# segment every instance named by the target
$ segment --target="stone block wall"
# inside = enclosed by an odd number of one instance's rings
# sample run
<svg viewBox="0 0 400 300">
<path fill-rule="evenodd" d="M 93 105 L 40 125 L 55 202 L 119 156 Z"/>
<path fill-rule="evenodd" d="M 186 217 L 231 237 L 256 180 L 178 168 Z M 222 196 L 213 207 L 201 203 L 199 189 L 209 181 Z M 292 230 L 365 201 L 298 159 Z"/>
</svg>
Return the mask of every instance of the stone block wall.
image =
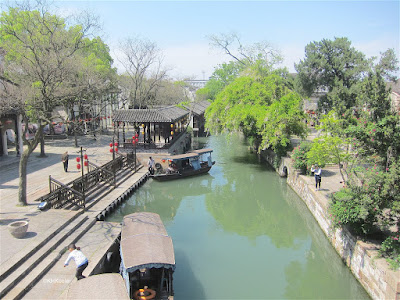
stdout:
<svg viewBox="0 0 400 300">
<path fill-rule="evenodd" d="M 390 270 L 386 261 L 382 258 L 378 258 L 378 245 L 365 243 L 353 237 L 347 229 L 332 229 L 330 219 L 328 213 L 328 202 L 324 199 L 314 192 L 313 186 L 308 185 L 306 179 L 291 167 L 291 162 L 289 158 L 283 158 L 277 172 L 280 173 L 285 166 L 287 170 L 287 183 L 300 197 L 304 201 L 323 231 L 342 259 L 351 270 L 354 275 L 363 286 L 373 299 L 393 299 L 400 300 L 400 271 L 394 271 Z M 262 155 L 269 161 L 273 161 L 266 151 Z"/>
</svg>

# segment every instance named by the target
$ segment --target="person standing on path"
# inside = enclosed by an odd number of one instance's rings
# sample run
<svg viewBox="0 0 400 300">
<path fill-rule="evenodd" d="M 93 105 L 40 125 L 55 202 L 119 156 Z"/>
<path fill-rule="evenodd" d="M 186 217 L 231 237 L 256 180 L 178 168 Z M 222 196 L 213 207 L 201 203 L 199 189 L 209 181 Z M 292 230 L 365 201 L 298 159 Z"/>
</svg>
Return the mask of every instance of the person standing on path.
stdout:
<svg viewBox="0 0 400 300">
<path fill-rule="evenodd" d="M 64 166 L 64 171 L 67 172 L 68 172 L 68 160 L 69 158 L 68 151 L 64 152 L 66 153 L 63 153 L 61 158 Z"/>
<path fill-rule="evenodd" d="M 311 167 L 311 172 L 313 172 L 315 177 L 316 187 L 316 191 L 319 190 L 320 190 L 321 184 L 321 174 L 322 170 L 316 163 L 315 167 L 313 164 Z"/>
<path fill-rule="evenodd" d="M 68 247 L 69 252 L 70 252 L 64 264 L 64 267 L 68 266 L 70 260 L 73 259 L 75 262 L 77 267 L 75 277 L 76 275 L 77 280 L 79 280 L 85 278 L 87 278 L 81 274 L 86 268 L 88 265 L 88 260 L 85 256 L 75 244 L 70 244 Z"/>
</svg>

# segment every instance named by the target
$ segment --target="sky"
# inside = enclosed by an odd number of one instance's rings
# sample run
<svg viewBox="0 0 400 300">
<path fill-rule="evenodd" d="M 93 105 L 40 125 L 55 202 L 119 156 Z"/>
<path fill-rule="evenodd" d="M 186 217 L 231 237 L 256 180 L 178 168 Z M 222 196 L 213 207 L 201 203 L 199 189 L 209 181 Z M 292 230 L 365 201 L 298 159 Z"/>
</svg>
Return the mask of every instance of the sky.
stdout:
<svg viewBox="0 0 400 300">
<path fill-rule="evenodd" d="M 121 71 L 121 65 L 118 61 L 118 44 L 124 39 L 135 36 L 143 37 L 157 44 L 163 53 L 165 66 L 172 70 L 168 74 L 177 79 L 189 78 L 196 79 L 208 79 L 218 64 L 229 61 L 229 57 L 221 51 L 210 46 L 209 36 L 234 32 L 240 36 L 242 43 L 248 45 L 263 41 L 269 42 L 273 48 L 279 50 L 284 58 L 283 66 L 287 67 L 290 72 L 295 72 L 294 64 L 303 59 L 305 46 L 311 42 L 338 37 L 347 37 L 355 48 L 363 53 L 368 57 L 377 56 L 389 48 L 393 48 L 400 59 L 400 1 L 260 1 L 135 1 L 131 0 L 121 1 L 72 1 L 56 0 L 55 5 L 62 14 L 72 14 L 87 10 L 98 16 L 103 26 L 100 35 L 109 46 L 117 68 Z"/>
</svg>

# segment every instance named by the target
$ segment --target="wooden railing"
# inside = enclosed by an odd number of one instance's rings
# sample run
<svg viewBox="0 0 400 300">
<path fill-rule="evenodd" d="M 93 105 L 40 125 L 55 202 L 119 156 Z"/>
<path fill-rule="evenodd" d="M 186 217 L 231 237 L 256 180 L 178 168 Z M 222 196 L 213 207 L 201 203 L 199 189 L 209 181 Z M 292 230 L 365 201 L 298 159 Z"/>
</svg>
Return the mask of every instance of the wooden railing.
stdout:
<svg viewBox="0 0 400 300">
<path fill-rule="evenodd" d="M 68 204 L 71 204 L 80 208 L 85 209 L 86 197 L 95 191 L 99 184 L 103 182 L 108 184 L 115 185 L 115 176 L 118 171 L 129 168 L 136 172 L 135 167 L 140 164 L 135 164 L 136 158 L 129 155 L 126 156 L 118 154 L 116 158 L 100 167 L 90 162 L 88 168 L 89 172 L 78 178 L 66 184 L 64 184 L 49 176 L 49 187 L 50 193 L 37 199 L 36 201 L 47 201 L 49 208 L 60 208 Z"/>
<path fill-rule="evenodd" d="M 50 193 L 41 199 L 42 201 L 46 201 L 50 208 L 57 208 L 62 207 L 67 204 L 72 204 L 80 208 L 85 209 L 85 199 L 83 194 L 72 188 L 66 185 L 49 176 L 50 188 Z"/>
</svg>

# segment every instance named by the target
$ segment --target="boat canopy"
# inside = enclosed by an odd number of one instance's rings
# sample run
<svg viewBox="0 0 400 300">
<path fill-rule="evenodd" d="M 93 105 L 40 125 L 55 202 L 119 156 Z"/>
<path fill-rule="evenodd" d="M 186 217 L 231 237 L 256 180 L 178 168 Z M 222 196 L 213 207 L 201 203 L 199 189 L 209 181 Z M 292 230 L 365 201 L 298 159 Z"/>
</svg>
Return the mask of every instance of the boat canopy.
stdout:
<svg viewBox="0 0 400 300">
<path fill-rule="evenodd" d="M 127 274 L 143 268 L 165 268 L 175 270 L 175 259 L 172 239 L 168 235 L 159 215 L 155 213 L 145 212 L 140 212 L 127 215 L 123 218 L 120 247 L 121 257 L 121 270 L 125 279 Z"/>
<path fill-rule="evenodd" d="M 173 155 L 163 158 L 166 160 L 170 160 L 175 161 L 180 160 L 195 159 L 199 157 L 199 154 L 197 153 L 187 153 L 185 154 Z"/>
<path fill-rule="evenodd" d="M 213 149 L 207 148 L 202 149 L 194 150 L 193 152 L 198 154 L 201 155 L 206 153 L 210 153 L 213 152 Z"/>
<path fill-rule="evenodd" d="M 66 299 L 121 299 L 126 300 L 130 299 L 123 279 L 120 274 L 116 273 L 106 273 L 87 277 L 87 278 L 77 281 L 70 286 L 67 292 Z"/>
</svg>

